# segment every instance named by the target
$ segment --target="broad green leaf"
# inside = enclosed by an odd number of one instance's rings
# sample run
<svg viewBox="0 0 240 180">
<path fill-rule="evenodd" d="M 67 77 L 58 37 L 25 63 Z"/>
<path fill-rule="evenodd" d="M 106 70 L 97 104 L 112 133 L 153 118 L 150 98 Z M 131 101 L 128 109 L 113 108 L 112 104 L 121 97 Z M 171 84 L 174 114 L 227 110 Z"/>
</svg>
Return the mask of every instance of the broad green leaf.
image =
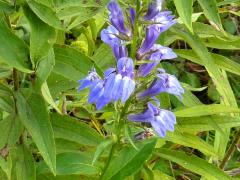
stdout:
<svg viewBox="0 0 240 180">
<path fill-rule="evenodd" d="M 46 57 L 42 59 L 41 60 L 38 65 L 36 72 L 36 81 L 34 85 L 34 88 L 38 90 L 41 88 L 43 83 L 47 80 L 53 69 L 55 64 L 55 57 L 54 52 L 52 47 L 48 53 L 47 57 Z"/>
<path fill-rule="evenodd" d="M 139 150 L 138 151 L 134 148 L 132 146 L 128 147 L 125 147 L 111 160 L 109 165 L 103 174 L 101 178 L 102 179 L 107 180 L 111 179 L 112 180 L 121 180 L 132 174 L 133 174 L 141 168 L 144 163 L 150 156 L 155 147 L 156 141 L 152 139 L 152 140 L 142 143 L 137 146 Z"/>
<path fill-rule="evenodd" d="M 57 155 L 57 175 L 69 175 L 73 174 L 90 175 L 98 174 L 99 173 L 99 169 L 98 169 L 89 162 L 91 162 L 91 158 L 88 154 L 84 153 L 76 153 L 70 152 L 68 153 L 62 153 Z M 37 174 L 40 174 L 49 173 L 48 167 L 44 165 L 46 164 L 40 164 L 37 169 Z"/>
<path fill-rule="evenodd" d="M 240 75 L 240 64 L 234 61 L 233 61 L 226 57 L 218 54 L 212 53 L 211 54 L 215 64 L 221 69 L 223 69 L 227 71 L 235 74 Z M 179 56 L 183 58 L 187 59 L 195 63 L 202 65 L 204 65 L 203 61 L 199 58 L 195 52 L 191 50 L 179 49 L 175 49 L 177 50 L 174 50 L 178 55 Z"/>
<path fill-rule="evenodd" d="M 231 179 L 230 177 L 221 170 L 215 166 L 200 158 L 194 155 L 189 156 L 182 152 L 176 151 L 177 150 L 172 150 L 161 148 L 163 149 L 159 149 L 155 154 L 163 158 L 174 162 L 189 170 L 209 179 L 215 180 L 222 179 Z"/>
<path fill-rule="evenodd" d="M 214 37 L 211 37 L 207 38 L 202 38 L 201 41 L 208 47 L 220 49 L 235 50 L 239 50 L 240 48 L 240 38 L 231 40 L 225 40 Z"/>
<path fill-rule="evenodd" d="M 209 155 L 217 157 L 218 156 L 213 147 L 204 141 L 200 138 L 195 135 L 187 133 L 182 132 L 175 130 L 174 133 L 167 133 L 166 140 L 171 141 L 174 143 L 183 145 L 189 147 L 193 147 L 191 148 L 197 149 L 206 155 Z"/>
<path fill-rule="evenodd" d="M 27 2 L 32 11 L 43 21 L 49 25 L 57 29 L 64 29 L 60 20 L 57 16 L 55 12 L 49 7 L 35 1 L 36 0 L 32 0 Z"/>
<path fill-rule="evenodd" d="M 62 113 L 58 107 L 57 106 L 52 97 L 48 87 L 47 82 L 43 83 L 43 84 L 41 88 L 41 91 L 43 96 L 47 103 L 48 102 L 59 114 L 63 114 Z"/>
<path fill-rule="evenodd" d="M 1 33 L 0 40 L 0 61 L 1 61 L 7 64 L 11 67 L 14 67 L 20 70 L 21 71 L 28 73 L 32 72 L 31 71 L 29 68 L 28 61 L 28 57 L 29 51 L 28 47 L 24 42 L 11 32 L 11 31 L 7 26 L 3 19 L 0 16 L 0 35 Z M 1 16 L 1 12 L 0 14 Z"/>
<path fill-rule="evenodd" d="M 209 19 L 210 23 L 217 27 L 219 30 L 223 30 L 222 25 L 220 17 L 218 13 L 218 9 L 217 5 L 216 0 L 198 0 L 198 1 L 201 6 L 206 17 Z"/>
<path fill-rule="evenodd" d="M 101 44 L 101 45 L 95 52 L 92 58 L 93 58 L 94 62 L 101 68 L 105 70 L 109 67 L 114 66 L 115 64 L 115 59 L 111 49 L 108 45 L 104 44 Z"/>
<path fill-rule="evenodd" d="M 1 96 L 0 94 L 0 109 L 1 109 L 9 113 L 14 113 L 14 101 L 12 96 Z"/>
<path fill-rule="evenodd" d="M 89 70 L 91 70 L 94 66 L 92 59 L 78 51 L 77 50 L 67 46 L 60 46 L 56 45 L 55 47 L 54 45 L 54 50 L 55 54 L 56 64 L 53 71 L 58 74 L 76 82 L 87 75 Z"/>
<path fill-rule="evenodd" d="M 35 180 L 36 178 L 36 173 L 35 162 L 30 150 L 24 145 L 20 145 L 13 149 L 13 153 L 12 151 L 14 158 L 12 159 L 14 159 L 16 164 L 14 170 L 16 174 L 17 179 L 22 180 Z"/>
<path fill-rule="evenodd" d="M 51 118 L 52 124 L 54 131 L 55 138 L 60 138 L 65 139 L 82 144 L 86 145 L 95 146 L 99 144 L 103 139 L 95 130 L 88 125 L 73 118 L 66 115 L 52 114 L 51 113 Z"/>
<path fill-rule="evenodd" d="M 219 116 L 215 115 L 211 117 L 207 116 L 200 117 L 184 118 L 178 118 L 178 123 L 176 127 L 177 129 L 178 127 L 181 131 L 192 132 L 199 132 L 204 131 L 217 130 L 208 122 L 213 118 L 217 124 L 221 129 L 225 128 L 229 128 L 236 127 L 240 126 L 240 118 L 236 117 L 226 116 Z"/>
<path fill-rule="evenodd" d="M 0 166 L 1 168 L 7 176 L 8 180 L 11 180 L 11 174 L 12 166 L 12 162 L 11 155 L 10 157 L 7 153 L 8 156 L 5 158 L 3 158 L 1 154 L 0 159 Z M 5 151 L 9 151 L 9 149 L 5 149 Z M 4 151 L 2 150 L 1 150 L 2 152 Z"/>
<path fill-rule="evenodd" d="M 0 149 L 7 145 L 7 147 L 12 146 L 17 142 L 19 138 L 21 133 L 22 133 L 23 129 L 22 125 L 19 119 L 14 115 L 10 115 L 1 121 L 0 122 L 0 127 L 5 130 L 1 132 L 0 141 Z"/>
<path fill-rule="evenodd" d="M 30 39 L 30 54 L 33 64 L 35 64 L 41 60 L 43 58 L 48 56 L 49 52 L 49 51 L 53 45 L 56 39 L 56 32 L 54 28 L 46 24 L 40 19 L 36 16 L 28 6 L 24 6 L 24 13 L 26 17 L 27 18 L 31 28 Z"/>
<path fill-rule="evenodd" d="M 52 72 L 49 77 L 47 81 L 48 86 L 51 94 L 53 98 L 57 98 L 63 93 L 61 92 L 66 92 L 68 90 L 75 88 L 79 86 L 79 83 L 75 81 L 72 81 L 64 77 L 59 74 Z"/>
<path fill-rule="evenodd" d="M 193 12 L 192 10 L 193 0 L 174 0 L 175 5 L 179 15 L 181 19 L 188 29 L 192 32 L 193 32 L 192 25 L 192 12 Z"/>
<path fill-rule="evenodd" d="M 39 95 L 34 93 L 30 95 L 27 99 L 19 92 L 16 92 L 15 97 L 16 95 L 16 103 L 18 111 L 19 118 L 26 128 L 31 135 L 34 141 L 46 163 L 50 168 L 53 174 L 56 174 L 56 155 L 55 144 L 53 134 L 53 132 L 49 118 L 49 117 L 44 99 Z"/>
<path fill-rule="evenodd" d="M 225 113 L 240 113 L 240 109 L 231 107 L 230 106 L 226 106 L 218 104 L 212 104 L 210 105 L 199 105 L 192 107 L 187 108 L 179 110 L 178 110 L 174 112 L 177 117 L 195 117 L 211 115 Z"/>
<path fill-rule="evenodd" d="M 97 147 L 92 161 L 92 165 L 94 165 L 97 161 L 103 152 L 109 147 L 113 144 L 113 140 L 112 139 L 108 139 L 106 140 L 101 142 Z"/>
</svg>

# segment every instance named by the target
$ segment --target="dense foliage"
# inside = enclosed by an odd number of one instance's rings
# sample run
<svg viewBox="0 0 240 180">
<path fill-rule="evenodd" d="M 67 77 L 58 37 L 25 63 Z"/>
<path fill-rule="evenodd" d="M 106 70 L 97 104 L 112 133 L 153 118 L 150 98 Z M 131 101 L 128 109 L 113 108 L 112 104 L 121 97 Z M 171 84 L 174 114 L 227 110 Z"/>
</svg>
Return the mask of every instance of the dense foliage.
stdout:
<svg viewBox="0 0 240 180">
<path fill-rule="evenodd" d="M 240 173 L 239 147 L 240 143 L 240 110 L 238 106 L 240 102 L 240 35 L 240 0 L 117 0 L 0 0 L 0 175 L 0 179 L 38 180 L 113 179 L 225 179 L 237 178 Z"/>
</svg>

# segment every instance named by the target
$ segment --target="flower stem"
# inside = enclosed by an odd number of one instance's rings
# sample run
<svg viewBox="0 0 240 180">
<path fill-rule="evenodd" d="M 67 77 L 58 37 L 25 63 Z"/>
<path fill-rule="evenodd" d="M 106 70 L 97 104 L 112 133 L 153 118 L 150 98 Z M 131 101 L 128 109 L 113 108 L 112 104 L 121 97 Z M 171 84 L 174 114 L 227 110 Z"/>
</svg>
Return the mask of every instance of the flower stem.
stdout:
<svg viewBox="0 0 240 180">
<path fill-rule="evenodd" d="M 16 92 L 19 88 L 19 79 L 18 72 L 16 68 L 13 68 L 13 77 L 14 89 Z"/>
<path fill-rule="evenodd" d="M 230 159 L 234 153 L 237 147 L 237 146 L 240 142 L 240 130 L 238 130 L 238 131 L 235 136 L 235 137 L 230 146 L 229 149 L 228 149 L 226 154 L 221 163 L 219 167 L 222 169 L 224 169 Z"/>
</svg>

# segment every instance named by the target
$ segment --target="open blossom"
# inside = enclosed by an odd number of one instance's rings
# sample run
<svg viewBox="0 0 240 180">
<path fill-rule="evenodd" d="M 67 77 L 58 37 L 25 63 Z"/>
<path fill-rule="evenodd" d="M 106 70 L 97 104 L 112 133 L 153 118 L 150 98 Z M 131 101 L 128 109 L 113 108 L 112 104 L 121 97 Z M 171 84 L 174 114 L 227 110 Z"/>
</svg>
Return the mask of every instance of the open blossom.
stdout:
<svg viewBox="0 0 240 180">
<path fill-rule="evenodd" d="M 156 67 L 161 60 L 170 59 L 176 58 L 177 56 L 172 50 L 171 48 L 165 47 L 158 44 L 155 44 L 149 51 L 149 53 L 143 58 L 150 61 L 151 62 L 143 64 L 139 67 L 138 74 L 139 76 L 143 76 L 144 77 L 148 75 L 154 67 Z M 149 54 L 151 55 L 148 55 Z"/>
<path fill-rule="evenodd" d="M 107 44 L 111 47 L 113 52 L 116 59 L 117 60 L 123 57 L 127 57 L 127 49 L 123 44 L 126 42 L 116 37 L 119 35 L 119 31 L 113 26 L 108 26 L 108 28 L 102 30 L 101 33 L 101 40 Z"/>
<path fill-rule="evenodd" d="M 184 92 L 184 90 L 179 82 L 175 76 L 165 73 L 163 69 L 161 69 L 159 70 L 163 72 L 162 73 L 155 75 L 157 76 L 152 83 L 148 89 L 143 92 L 139 94 L 138 93 L 138 98 L 151 97 L 155 96 L 162 92 L 166 92 L 177 96 L 181 99 L 182 99 L 182 95 Z"/>
<path fill-rule="evenodd" d="M 97 109 L 101 109 L 102 108 L 106 105 L 111 102 L 115 102 L 119 100 L 123 103 L 127 102 L 126 101 L 130 96 L 133 92 L 135 88 L 134 73 L 134 67 L 133 62 L 131 58 L 120 58 L 117 63 L 117 69 L 113 68 L 110 68 L 104 72 L 104 79 L 101 79 L 98 75 L 95 70 L 91 71 L 90 72 L 88 76 L 84 79 L 79 81 L 80 85 L 79 91 L 80 91 L 86 88 L 90 87 L 90 91 L 88 99 L 88 103 L 93 104 L 91 103 L 95 103 Z"/>
<path fill-rule="evenodd" d="M 167 30 L 169 28 L 177 22 L 173 19 L 175 17 L 171 15 L 170 16 L 171 12 L 170 11 L 166 11 L 164 12 L 160 12 L 153 18 L 151 20 L 154 24 L 151 25 L 147 27 L 145 39 L 142 45 L 139 49 L 137 53 L 138 53 L 138 56 L 142 56 L 150 50 L 155 43 L 158 38 L 160 34 Z"/>
<path fill-rule="evenodd" d="M 130 96 L 133 92 L 135 88 L 134 75 L 134 67 L 133 62 L 131 58 L 122 58 L 118 60 L 117 65 L 117 70 L 119 70 L 115 73 L 111 73 L 108 78 L 105 85 L 105 96 L 108 97 L 114 101 L 121 99 L 122 103 L 125 103 L 126 101 Z"/>
<path fill-rule="evenodd" d="M 152 103 L 148 102 L 148 107 L 143 113 L 137 114 L 130 114 L 128 117 L 129 120 L 137 122 L 141 122 L 150 123 L 154 129 L 160 137 L 165 137 L 166 135 L 166 131 L 174 131 L 174 126 L 176 123 L 176 118 L 174 114 L 171 111 L 165 110 L 153 105 Z"/>
</svg>

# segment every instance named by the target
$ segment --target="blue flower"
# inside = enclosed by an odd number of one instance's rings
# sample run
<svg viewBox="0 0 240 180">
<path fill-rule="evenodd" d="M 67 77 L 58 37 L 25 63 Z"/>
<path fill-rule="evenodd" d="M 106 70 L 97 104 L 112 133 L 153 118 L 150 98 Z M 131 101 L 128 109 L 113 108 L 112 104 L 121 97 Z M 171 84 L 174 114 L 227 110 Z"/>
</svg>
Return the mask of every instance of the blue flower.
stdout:
<svg viewBox="0 0 240 180">
<path fill-rule="evenodd" d="M 148 75 L 151 71 L 161 60 L 168 59 L 172 59 L 177 57 L 177 55 L 173 52 L 171 48 L 160 46 L 162 45 L 156 44 L 155 44 L 145 56 L 148 56 L 146 57 L 141 57 L 141 59 L 145 59 L 151 61 L 148 63 L 146 63 L 140 66 L 138 71 L 138 75 L 142 76 L 144 77 Z"/>
<path fill-rule="evenodd" d="M 142 45 L 138 51 L 138 53 L 141 57 L 142 56 L 150 50 L 155 43 L 161 33 L 165 31 L 177 22 L 174 19 L 173 21 L 174 16 L 170 15 L 172 13 L 169 11 L 164 11 L 166 12 L 161 12 L 159 13 L 153 18 L 151 20 L 154 24 L 151 25 L 147 27 L 145 39 Z"/>
<path fill-rule="evenodd" d="M 119 35 L 119 31 L 113 26 L 108 26 L 107 28 L 102 30 L 101 33 L 101 40 L 105 43 L 111 46 L 115 44 L 120 45 L 122 44 L 122 42 L 117 36 Z"/>
<path fill-rule="evenodd" d="M 131 34 L 129 30 L 125 28 L 124 23 L 124 18 L 123 13 L 119 5 L 115 1 L 111 1 L 108 5 L 108 10 L 110 11 L 109 15 L 110 19 L 110 21 L 115 28 L 121 33 L 124 35 L 128 36 L 132 35 Z"/>
<path fill-rule="evenodd" d="M 109 26 L 107 29 L 103 29 L 101 32 L 101 40 L 107 44 L 111 47 L 113 52 L 116 59 L 117 60 L 123 57 L 127 57 L 127 48 L 123 45 L 121 45 L 125 43 L 126 42 L 116 37 L 119 35 L 119 31 L 113 26 Z"/>
<path fill-rule="evenodd" d="M 115 57 L 116 59 L 117 60 L 118 60 L 123 57 L 127 57 L 128 56 L 128 52 L 126 47 L 125 46 L 121 46 L 120 44 L 120 46 L 116 44 L 115 44 L 111 46 L 112 49 Z"/>
<path fill-rule="evenodd" d="M 100 80 L 100 78 L 95 69 L 94 69 L 90 71 L 89 72 L 87 77 L 83 79 L 78 81 L 81 85 L 80 86 L 78 89 L 78 91 L 80 91 L 84 89 L 93 85 L 96 81 Z"/>
<path fill-rule="evenodd" d="M 131 24 L 133 29 L 134 26 L 135 19 L 136 17 L 136 13 L 135 8 L 134 10 L 131 6 L 130 8 L 130 12 L 129 10 Z"/>
<path fill-rule="evenodd" d="M 153 1 L 153 2 L 149 4 L 147 12 L 145 16 L 144 17 L 145 20 L 150 20 L 152 19 L 161 11 L 162 7 L 162 1 L 164 0 L 157 0 Z"/>
<path fill-rule="evenodd" d="M 133 79 L 134 77 L 134 67 L 132 59 L 124 57 L 125 58 L 120 58 L 117 63 L 117 70 L 119 70 L 115 73 L 110 74 L 106 81 L 105 86 L 104 96 L 107 97 L 109 97 L 112 101 L 116 101 L 120 99 L 121 99 L 122 103 L 125 103 L 126 101 L 130 96 L 133 92 L 135 88 L 135 83 Z"/>
<path fill-rule="evenodd" d="M 166 131 L 174 131 L 174 126 L 176 123 L 176 118 L 174 114 L 170 111 L 162 109 L 161 110 L 158 106 L 154 106 L 152 103 L 148 102 L 148 107 L 143 113 L 137 114 L 130 114 L 128 117 L 129 120 L 137 122 L 143 122 L 150 123 L 160 137 L 165 137 L 166 135 Z"/>
<path fill-rule="evenodd" d="M 184 92 L 184 90 L 179 82 L 175 76 L 165 73 L 163 69 L 161 69 L 159 70 L 163 72 L 159 74 L 157 74 L 157 79 L 156 77 L 150 86 L 147 90 L 139 94 L 138 93 L 138 98 L 151 97 L 155 96 L 160 93 L 162 92 L 166 92 L 177 96 L 182 100 L 182 95 Z"/>
</svg>

